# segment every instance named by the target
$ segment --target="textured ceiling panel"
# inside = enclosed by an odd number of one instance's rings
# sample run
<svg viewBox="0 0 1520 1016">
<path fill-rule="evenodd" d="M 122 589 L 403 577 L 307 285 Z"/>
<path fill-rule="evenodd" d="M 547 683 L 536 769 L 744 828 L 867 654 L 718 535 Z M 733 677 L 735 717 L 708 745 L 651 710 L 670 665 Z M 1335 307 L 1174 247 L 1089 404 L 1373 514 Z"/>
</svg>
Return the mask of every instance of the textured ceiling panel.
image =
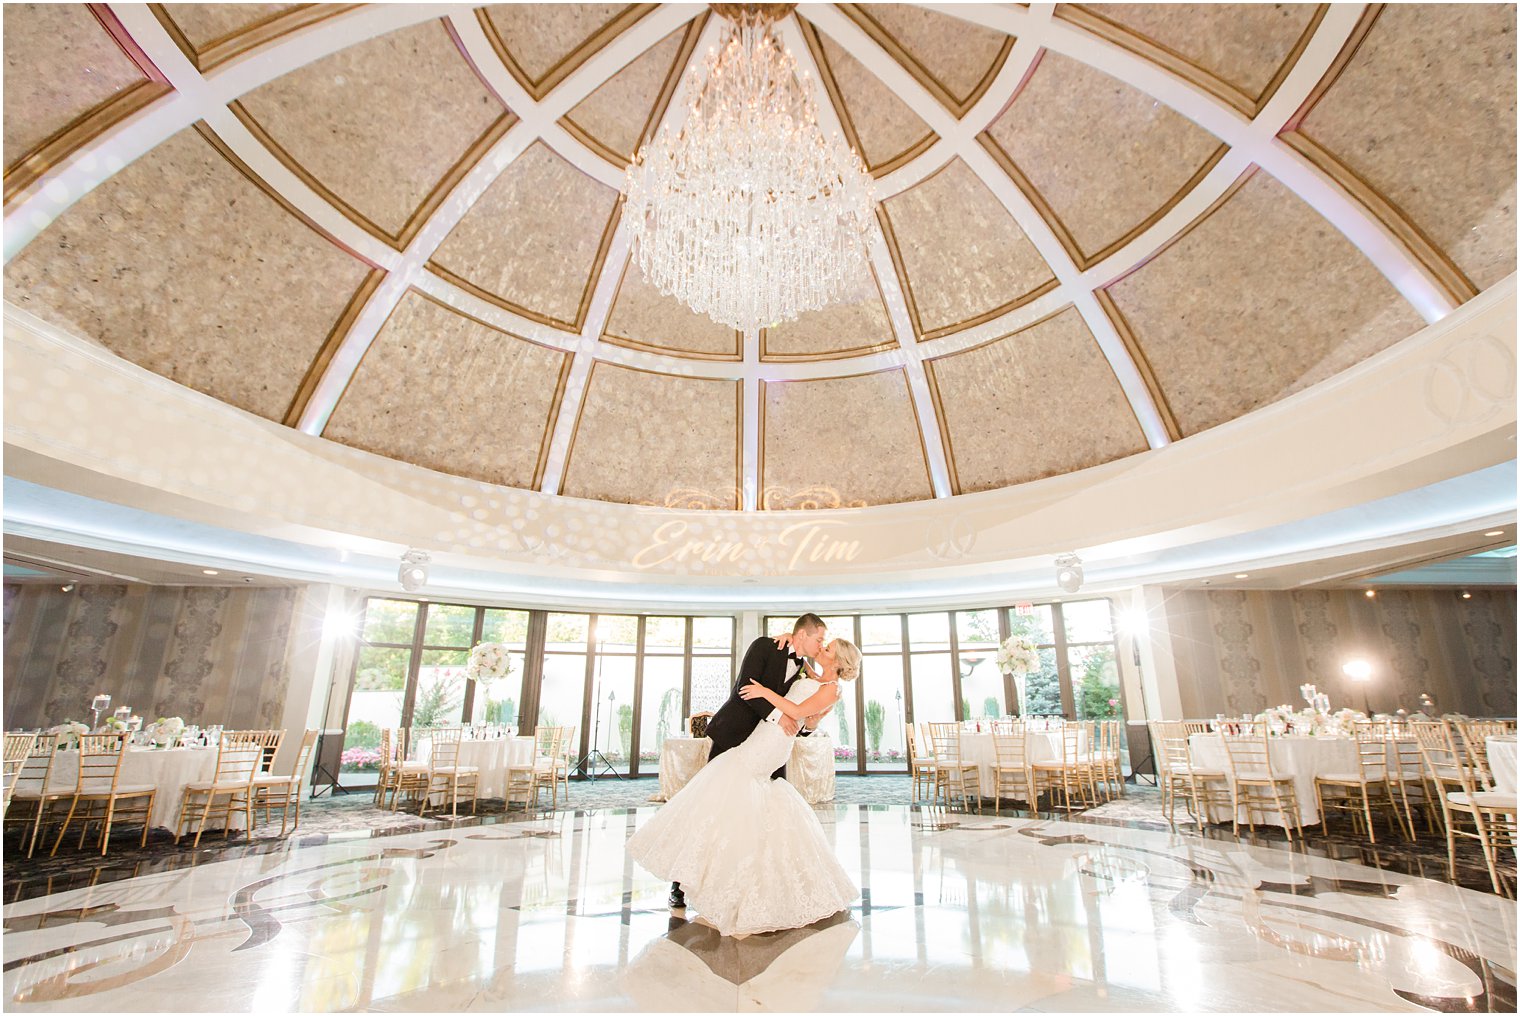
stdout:
<svg viewBox="0 0 1520 1016">
<path fill-rule="evenodd" d="M 174 3 L 165 5 L 164 10 L 196 50 L 204 50 L 214 43 L 285 12 L 303 6 L 297 4 L 219 3 Z"/>
<path fill-rule="evenodd" d="M 540 143 L 535 143 L 504 170 L 439 247 L 433 260 L 437 266 L 479 291 L 480 295 L 553 324 L 575 330 L 579 328 L 593 272 L 603 253 L 603 241 L 619 197 L 616 191 L 597 182 Z"/>
<path fill-rule="evenodd" d="M 881 206 L 895 240 L 896 256 L 907 277 L 910 308 L 921 336 L 941 335 L 995 315 L 1054 282 L 1054 274 L 995 195 L 960 159 L 954 159 L 946 168 L 909 190 L 884 201 Z"/>
<path fill-rule="evenodd" d="M 856 506 L 928 499 L 932 494 L 920 433 L 904 373 L 899 369 L 856 377 L 792 382 L 765 382 L 763 394 L 763 435 L 760 507 L 767 509 Z"/>
<path fill-rule="evenodd" d="M 410 218 L 464 154 L 506 111 L 484 88 L 454 46 L 442 22 L 428 22 L 362 42 L 283 76 L 242 97 L 241 105 L 302 170 L 392 237 L 399 236 Z M 415 139 L 414 143 L 397 144 L 399 138 Z"/>
<path fill-rule="evenodd" d="M 636 19 L 639 7 L 648 5 L 556 3 L 524 3 L 487 6 L 482 13 L 504 48 L 508 66 L 530 92 L 539 98 L 588 56 L 619 27 Z"/>
<path fill-rule="evenodd" d="M 740 334 L 734 330 L 692 310 L 675 298 L 662 294 L 647 282 L 635 259 L 629 260 L 603 334 L 608 341 L 636 348 L 696 355 L 702 358 L 737 359 L 741 357 Z"/>
<path fill-rule="evenodd" d="M 1157 100 L 1078 61 L 1047 51 L 1014 102 L 993 124 L 988 133 L 1046 203 L 1083 256 L 1092 257 L 1166 209 L 1221 147 L 1214 137 Z"/>
<path fill-rule="evenodd" d="M 857 287 L 857 291 L 837 304 L 801 315 L 794 321 L 782 323 L 761 331 L 761 356 L 765 361 L 827 359 L 861 354 L 895 346 L 896 339 L 879 290 L 873 278 L 868 277 Z"/>
<path fill-rule="evenodd" d="M 739 508 L 739 382 L 677 377 L 597 362 L 593 368 L 568 457 L 562 494 L 610 501 L 724 509 Z"/>
<path fill-rule="evenodd" d="M 914 154 L 933 141 L 935 134 L 902 100 L 863 65 L 825 35 L 810 31 L 809 42 L 816 41 L 824 59 L 824 69 L 830 74 L 837 89 L 841 116 L 853 132 L 868 168 L 873 172 L 896 163 L 902 156 Z"/>
<path fill-rule="evenodd" d="M 1255 98 L 1266 89 L 1316 15 L 1315 4 L 1096 4 L 1085 8 L 1182 57 L 1186 61 Z"/>
<path fill-rule="evenodd" d="M 1422 328 L 1423 320 L 1340 233 L 1270 176 L 1259 171 L 1210 215 L 1157 258 L 1108 290 L 1136 337 L 1184 434 L 1196 433 L 1277 400 L 1344 369 Z"/>
<path fill-rule="evenodd" d="M 46 3 L 4 5 L 4 79 L 3 140 L 5 165 L 8 169 L 44 141 L 101 104 L 147 79 L 83 4 Z"/>
<path fill-rule="evenodd" d="M 661 96 L 672 76 L 681 70 L 674 65 L 687 30 L 683 29 L 673 33 L 624 68 L 570 111 L 566 119 L 606 156 L 619 163 L 631 162 L 639 145 L 652 129 L 652 119 Z"/>
<path fill-rule="evenodd" d="M 82 198 L 8 264 L 5 275 L 6 299 L 157 373 L 259 415 L 278 420 L 283 416 L 307 368 L 369 269 L 307 228 L 254 186 L 193 130 L 184 130 L 134 162 Z"/>
<path fill-rule="evenodd" d="M 1400 209 L 1481 289 L 1515 272 L 1516 72 L 1516 15 L 1511 4 L 1463 4 L 1459 5 L 1390 5 L 1385 7 L 1348 66 L 1302 124 L 1303 133 L 1322 144 L 1379 193 Z"/>
<path fill-rule="evenodd" d="M 945 105 L 960 115 L 985 90 L 1011 45 L 1010 37 L 995 30 L 910 4 L 873 4 L 844 5 L 845 11 L 881 42 L 935 93 Z"/>
<path fill-rule="evenodd" d="M 991 343 L 928 362 L 941 421 L 947 435 L 957 493 L 988 490 L 1088 467 L 1147 450 L 1148 444 L 1130 406 L 1098 344 L 1075 309 L 1071 308 Z M 1062 392 L 1081 392 L 1079 413 L 1066 399 L 1052 396 Z"/>
<path fill-rule="evenodd" d="M 322 435 L 338 442 L 440 471 L 498 484 L 528 488 L 536 486 L 570 355 L 543 347 L 483 325 L 412 291 L 406 294 L 367 352 Z"/>
</svg>

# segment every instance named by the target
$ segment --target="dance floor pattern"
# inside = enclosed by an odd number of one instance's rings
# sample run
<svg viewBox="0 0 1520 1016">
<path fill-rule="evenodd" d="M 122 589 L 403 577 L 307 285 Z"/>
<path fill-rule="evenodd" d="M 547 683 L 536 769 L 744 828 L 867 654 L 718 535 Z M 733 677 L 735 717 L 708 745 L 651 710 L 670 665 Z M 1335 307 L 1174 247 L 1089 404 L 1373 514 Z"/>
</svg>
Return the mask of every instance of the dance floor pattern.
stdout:
<svg viewBox="0 0 1520 1016">
<path fill-rule="evenodd" d="M 9 1011 L 820 1010 L 1156 1011 L 1177 1009 L 1311 1011 L 1515 1011 L 1516 904 L 1509 900 L 1433 880 L 1285 850 L 1143 829 L 1025 818 L 948 814 L 893 805 L 839 805 L 818 810 L 838 855 L 863 888 L 854 909 L 804 929 L 740 939 L 723 939 L 689 913 L 682 920 L 665 907 L 666 886 L 631 864 L 623 845 L 653 807 L 577 811 L 526 821 L 377 836 L 366 830 L 312 847 L 242 856 L 23 900 L 4 907 L 5 998 Z"/>
</svg>

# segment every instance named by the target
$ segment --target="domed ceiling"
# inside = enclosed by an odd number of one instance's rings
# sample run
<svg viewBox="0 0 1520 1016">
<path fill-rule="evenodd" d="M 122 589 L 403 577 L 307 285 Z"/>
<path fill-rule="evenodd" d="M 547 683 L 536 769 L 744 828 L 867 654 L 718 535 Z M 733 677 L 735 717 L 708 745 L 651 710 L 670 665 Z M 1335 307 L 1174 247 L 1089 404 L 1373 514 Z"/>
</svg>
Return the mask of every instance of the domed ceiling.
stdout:
<svg viewBox="0 0 1520 1016">
<path fill-rule="evenodd" d="M 683 111 L 682 72 L 717 41 L 722 21 L 697 5 L 7 5 L 5 13 L 5 300 L 153 372 L 302 433 L 475 480 L 580 498 L 720 510 L 879 505 L 1001 488 L 1145 453 L 1229 421 L 1334 376 L 1447 314 L 1515 270 L 1515 13 L 1513 5 L 803 5 L 779 27 L 817 96 L 822 121 L 861 151 L 881 199 L 867 278 L 847 302 L 755 334 L 734 333 L 657 292 L 631 261 L 618 198 L 623 169 L 646 137 Z"/>
</svg>

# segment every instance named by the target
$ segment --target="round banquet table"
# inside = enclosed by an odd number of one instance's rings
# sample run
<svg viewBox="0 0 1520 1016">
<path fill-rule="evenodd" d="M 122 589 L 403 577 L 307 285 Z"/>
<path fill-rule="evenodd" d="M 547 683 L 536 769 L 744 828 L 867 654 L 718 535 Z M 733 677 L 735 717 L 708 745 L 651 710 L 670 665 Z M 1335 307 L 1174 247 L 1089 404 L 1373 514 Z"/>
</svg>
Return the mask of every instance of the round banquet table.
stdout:
<svg viewBox="0 0 1520 1016">
<path fill-rule="evenodd" d="M 178 819 L 185 783 L 210 780 L 215 774 L 218 752 L 217 748 L 178 748 L 170 749 L 128 748 L 119 781 L 121 785 L 152 785 L 156 790 L 149 822 L 154 827 L 173 830 Z M 63 750 L 56 753 L 48 785 L 53 791 L 71 791 L 77 787 L 79 756 L 78 750 Z M 243 828 L 243 815 L 237 812 L 231 821 L 234 828 Z"/>
<path fill-rule="evenodd" d="M 1347 737 L 1292 735 L 1267 738 L 1270 763 L 1275 776 L 1291 778 L 1294 785 L 1300 819 L 1303 825 L 1318 825 L 1321 821 L 1316 800 L 1314 782 L 1316 776 L 1353 774 L 1359 771 L 1355 739 Z M 1191 762 L 1196 769 L 1230 772 L 1221 734 L 1200 733 L 1190 736 Z M 1273 812 L 1263 813 L 1258 809 L 1258 819 L 1262 824 L 1283 825 L 1281 817 Z M 1227 808 L 1211 810 L 1210 822 L 1229 821 Z M 1394 745 L 1390 743 L 1387 759 L 1391 767 L 1397 769 L 1398 761 Z M 1239 819 L 1242 823 L 1247 820 L 1246 808 L 1240 808 Z"/>
<path fill-rule="evenodd" d="M 1515 795 L 1517 783 L 1517 741 L 1515 736 L 1486 737 L 1486 751 L 1490 769 L 1496 790 Z"/>
<path fill-rule="evenodd" d="M 514 736 L 494 739 L 468 740 L 460 741 L 459 764 L 479 769 L 478 796 L 482 798 L 505 799 L 508 768 L 530 768 L 535 762 L 535 738 L 531 736 Z M 418 761 L 427 762 L 431 754 L 431 738 L 423 737 L 418 739 L 416 753 Z"/>
<path fill-rule="evenodd" d="M 810 805 L 833 800 L 835 792 L 835 760 L 832 740 L 826 735 L 816 733 L 810 736 L 794 738 L 791 757 L 786 766 L 786 777 Z M 706 737 L 673 736 L 665 737 L 661 750 L 658 800 L 667 801 L 687 783 L 706 763 L 712 742 Z"/>
<path fill-rule="evenodd" d="M 985 795 L 994 784 L 994 768 L 998 762 L 993 734 L 989 732 L 962 732 L 960 736 L 960 750 L 962 761 L 978 765 L 980 786 Z M 1062 732 L 1058 730 L 1046 731 L 1029 731 L 1026 735 L 1026 758 L 1029 763 L 1059 761 L 1062 756 Z M 1079 737 L 1079 750 L 1086 750 L 1086 736 L 1084 730 Z M 932 743 L 925 739 L 925 744 Z"/>
</svg>

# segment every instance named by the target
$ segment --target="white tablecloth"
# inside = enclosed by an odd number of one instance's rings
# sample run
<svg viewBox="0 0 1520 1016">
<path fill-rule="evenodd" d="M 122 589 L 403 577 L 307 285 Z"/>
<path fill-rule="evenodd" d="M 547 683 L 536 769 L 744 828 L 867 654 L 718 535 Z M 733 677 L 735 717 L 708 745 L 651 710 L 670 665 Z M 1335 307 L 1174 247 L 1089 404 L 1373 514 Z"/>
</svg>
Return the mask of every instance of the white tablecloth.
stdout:
<svg viewBox="0 0 1520 1016">
<path fill-rule="evenodd" d="M 505 798 L 508 767 L 527 767 L 532 765 L 535 757 L 535 738 L 531 736 L 516 736 L 504 738 L 460 741 L 459 765 L 479 768 L 479 797 L 500 799 Z M 418 739 L 416 754 L 419 761 L 427 762 L 431 753 L 431 738 Z"/>
<path fill-rule="evenodd" d="M 120 778 L 121 785 L 153 785 L 157 790 L 150 815 L 151 826 L 173 829 L 177 821 L 185 783 L 209 780 L 215 775 L 218 752 L 216 748 L 183 748 L 159 750 L 129 747 Z M 56 791 L 72 791 L 77 786 L 79 757 L 77 749 L 56 752 L 48 787 Z M 240 814 L 233 818 L 233 828 L 242 828 L 244 823 Z"/>
<path fill-rule="evenodd" d="M 976 733 L 962 732 L 960 736 L 960 750 L 963 761 L 978 764 L 980 785 L 986 795 L 993 784 L 995 767 L 997 760 L 994 736 L 990 732 Z M 1058 731 L 1029 731 L 1026 736 L 1026 756 L 1029 763 L 1059 761 L 1062 756 L 1062 733 Z M 1086 749 L 1085 731 L 1079 741 L 1081 751 Z"/>
<path fill-rule="evenodd" d="M 1486 753 L 1496 790 L 1512 794 L 1516 793 L 1517 779 L 1517 741 L 1515 736 L 1486 738 Z"/>
<path fill-rule="evenodd" d="M 791 757 L 786 766 L 788 780 L 811 805 L 833 800 L 835 789 L 835 764 L 833 742 L 827 735 L 816 733 L 807 737 L 799 737 L 794 740 Z M 668 736 L 662 744 L 659 776 L 661 800 L 668 800 L 685 785 L 706 762 L 711 743 L 707 737 Z"/>
<path fill-rule="evenodd" d="M 1345 737 L 1321 737 L 1301 735 L 1286 735 L 1268 739 L 1269 755 L 1274 775 L 1293 779 L 1301 823 L 1306 826 L 1319 824 L 1321 820 L 1316 801 L 1314 781 L 1318 775 L 1345 775 L 1359 772 L 1355 739 Z M 1216 734 L 1193 734 L 1189 740 L 1194 768 L 1224 772 L 1230 771 L 1221 735 Z M 1281 825 L 1282 819 L 1272 812 L 1263 816 L 1258 810 L 1258 821 L 1264 824 Z M 1210 815 L 1210 821 L 1228 821 L 1228 807 L 1222 812 Z M 1388 757 L 1389 764 L 1397 765 L 1396 750 L 1390 745 Z M 1242 808 L 1239 815 L 1241 821 L 1247 820 L 1246 810 Z"/>
</svg>

